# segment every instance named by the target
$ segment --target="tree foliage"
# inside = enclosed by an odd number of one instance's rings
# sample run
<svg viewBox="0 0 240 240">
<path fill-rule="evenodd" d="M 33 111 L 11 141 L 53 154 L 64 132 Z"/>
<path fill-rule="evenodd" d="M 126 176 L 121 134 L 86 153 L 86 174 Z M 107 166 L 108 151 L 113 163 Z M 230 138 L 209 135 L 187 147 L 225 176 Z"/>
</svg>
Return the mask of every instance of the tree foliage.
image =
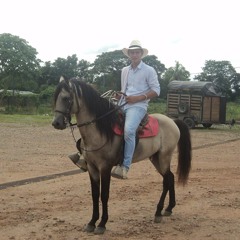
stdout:
<svg viewBox="0 0 240 240">
<path fill-rule="evenodd" d="M 166 98 L 168 89 L 167 88 L 168 84 L 172 81 L 174 80 L 185 81 L 189 81 L 190 79 L 190 73 L 186 70 L 184 66 L 177 61 L 174 67 L 171 67 L 166 70 L 163 75 L 163 79 L 161 85 L 161 96 L 164 98 Z"/>
<path fill-rule="evenodd" d="M 232 96 L 232 87 L 235 86 L 235 90 L 237 85 L 239 85 L 239 79 L 235 77 L 237 76 L 236 71 L 233 67 L 229 61 L 221 61 L 209 60 L 205 62 L 205 66 L 202 68 L 203 72 L 198 75 L 195 76 L 194 79 L 200 81 L 211 82 L 218 86 L 225 95 L 231 98 Z"/>
<path fill-rule="evenodd" d="M 45 62 L 45 64 L 41 67 L 39 72 L 40 72 L 38 80 L 39 87 L 44 88 L 45 88 L 49 85 L 57 85 L 61 76 L 63 75 L 67 77 L 67 78 L 78 77 L 88 80 L 90 75 L 89 69 L 90 69 L 91 64 L 88 62 L 84 60 L 79 61 L 75 53 L 74 55 L 70 56 L 67 57 L 67 59 L 61 58 L 57 58 L 53 63 L 49 62 Z"/>
<path fill-rule="evenodd" d="M 163 76 L 164 79 L 169 82 L 174 80 L 185 81 L 189 81 L 190 79 L 190 73 L 186 70 L 184 66 L 177 61 L 174 67 L 171 67 L 167 69 Z"/>
<path fill-rule="evenodd" d="M 5 34 L 0 34 L 0 87 L 6 89 L 30 90 L 34 90 L 37 88 L 36 79 L 38 72 L 40 61 L 37 57 L 37 53 L 36 49 L 30 46 L 26 40 L 22 39 L 17 36 L 14 36 L 8 33 L 3 33 Z"/>
<path fill-rule="evenodd" d="M 109 52 L 105 52 L 100 55 L 99 54 L 93 64 L 93 67 L 91 71 L 93 75 L 92 83 L 94 83 L 102 93 L 110 89 L 115 90 L 120 90 L 121 69 L 125 66 L 129 64 L 128 59 L 120 50 L 114 50 L 116 51 Z"/>
</svg>

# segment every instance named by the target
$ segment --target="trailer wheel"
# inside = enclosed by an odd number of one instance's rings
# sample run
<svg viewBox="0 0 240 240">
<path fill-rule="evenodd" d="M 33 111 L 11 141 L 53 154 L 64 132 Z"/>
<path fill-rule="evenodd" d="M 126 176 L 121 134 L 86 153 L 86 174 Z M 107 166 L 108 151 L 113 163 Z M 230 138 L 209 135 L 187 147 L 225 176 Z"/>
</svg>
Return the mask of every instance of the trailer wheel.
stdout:
<svg viewBox="0 0 240 240">
<path fill-rule="evenodd" d="M 182 114 L 183 114 L 187 113 L 188 109 L 188 107 L 187 103 L 180 103 L 178 106 L 178 112 Z"/>
<path fill-rule="evenodd" d="M 204 123 L 202 124 L 204 128 L 209 128 L 213 125 L 210 123 Z"/>
<path fill-rule="evenodd" d="M 193 119 L 191 118 L 184 118 L 184 120 L 183 120 L 186 125 L 187 125 L 189 129 L 191 129 L 195 128 L 195 123 Z"/>
</svg>

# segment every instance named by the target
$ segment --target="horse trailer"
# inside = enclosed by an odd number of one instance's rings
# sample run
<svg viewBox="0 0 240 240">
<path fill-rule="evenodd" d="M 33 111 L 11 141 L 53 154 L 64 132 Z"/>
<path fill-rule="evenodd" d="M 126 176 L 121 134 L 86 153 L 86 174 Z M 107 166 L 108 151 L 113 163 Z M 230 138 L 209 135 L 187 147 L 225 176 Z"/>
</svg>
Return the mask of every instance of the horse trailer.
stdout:
<svg viewBox="0 0 240 240">
<path fill-rule="evenodd" d="M 194 128 L 196 125 L 201 124 L 206 128 L 210 128 L 214 124 L 225 124 L 226 118 L 226 98 L 221 92 L 219 88 L 211 82 L 187 81 L 173 81 L 168 84 L 167 105 L 167 115 L 172 118 L 176 119 L 181 119 L 187 124 L 189 128 Z"/>
</svg>

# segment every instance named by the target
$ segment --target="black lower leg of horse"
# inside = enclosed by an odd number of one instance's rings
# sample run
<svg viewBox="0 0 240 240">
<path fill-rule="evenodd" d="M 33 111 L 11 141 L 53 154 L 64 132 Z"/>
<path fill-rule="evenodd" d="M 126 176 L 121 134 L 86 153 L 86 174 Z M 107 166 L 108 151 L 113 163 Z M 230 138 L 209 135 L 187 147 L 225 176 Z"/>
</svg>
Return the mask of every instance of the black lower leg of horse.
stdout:
<svg viewBox="0 0 240 240">
<path fill-rule="evenodd" d="M 93 209 L 92 218 L 88 225 L 95 227 L 96 222 L 99 218 L 99 204 L 100 188 L 100 180 L 96 181 L 90 176 L 91 184 L 92 197 L 93 205 Z"/>
<path fill-rule="evenodd" d="M 108 220 L 108 203 L 109 195 L 110 185 L 111 173 L 111 169 L 104 171 L 101 174 L 101 193 L 102 211 L 102 217 L 100 222 L 98 226 L 100 228 L 105 228 L 105 226 Z"/>
<path fill-rule="evenodd" d="M 170 170 L 167 175 L 167 179 L 169 192 L 169 204 L 167 208 L 164 210 L 170 215 L 172 213 L 172 209 L 174 208 L 176 204 L 175 197 L 175 190 L 174 179 L 174 175 Z"/>
<path fill-rule="evenodd" d="M 164 176 L 163 174 L 163 191 L 159 202 L 157 206 L 157 210 L 155 214 L 155 216 L 160 216 L 162 215 L 161 211 L 162 212 L 164 206 L 164 202 L 167 194 L 169 191 L 169 204 L 165 211 L 165 214 L 163 215 L 169 215 L 172 213 L 172 209 L 174 208 L 176 204 L 175 199 L 175 190 L 174 181 L 174 177 L 173 173 L 169 170 Z"/>
<path fill-rule="evenodd" d="M 157 209 L 155 215 L 156 217 L 160 217 L 162 215 L 162 211 L 164 206 L 164 202 L 168 191 L 168 187 L 166 175 L 164 175 L 163 178 L 163 189 L 159 202 L 157 206 Z"/>
</svg>

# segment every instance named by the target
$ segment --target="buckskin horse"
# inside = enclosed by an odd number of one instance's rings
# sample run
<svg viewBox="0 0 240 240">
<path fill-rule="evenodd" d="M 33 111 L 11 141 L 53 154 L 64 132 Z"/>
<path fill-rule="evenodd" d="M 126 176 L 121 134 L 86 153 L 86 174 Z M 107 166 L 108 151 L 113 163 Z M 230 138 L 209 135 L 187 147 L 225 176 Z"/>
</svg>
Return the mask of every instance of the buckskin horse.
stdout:
<svg viewBox="0 0 240 240">
<path fill-rule="evenodd" d="M 106 224 L 108 220 L 108 203 L 112 168 L 122 161 L 122 136 L 116 135 L 112 129 L 118 120 L 118 114 L 116 114 L 116 104 L 101 96 L 99 92 L 90 85 L 76 78 L 68 79 L 61 78 L 61 79 L 55 91 L 54 102 L 54 108 L 55 112 L 52 124 L 56 129 L 65 129 L 71 121 L 71 115 L 75 114 L 77 123 L 82 139 L 80 148 L 86 161 L 91 184 L 93 208 L 92 218 L 85 227 L 84 231 L 102 235 L 106 229 Z M 161 222 L 162 217 L 171 215 L 172 211 L 176 204 L 175 197 L 174 174 L 171 172 L 170 167 L 172 156 L 176 147 L 178 148 L 178 162 L 177 166 L 178 182 L 184 185 L 187 183 L 191 166 L 191 141 L 190 132 L 186 124 L 180 120 L 173 120 L 166 116 L 161 114 L 149 114 L 152 118 L 156 119 L 159 126 L 156 136 L 139 139 L 133 158 L 133 163 L 138 162 L 142 160 L 149 159 L 156 169 L 163 176 L 163 190 L 155 212 L 154 222 Z M 100 217 L 99 208 L 99 197 L 101 198 L 102 206 L 102 215 L 99 223 L 96 228 L 96 223 Z M 169 193 L 169 204 L 163 212 L 164 203 L 167 193 Z"/>
</svg>

